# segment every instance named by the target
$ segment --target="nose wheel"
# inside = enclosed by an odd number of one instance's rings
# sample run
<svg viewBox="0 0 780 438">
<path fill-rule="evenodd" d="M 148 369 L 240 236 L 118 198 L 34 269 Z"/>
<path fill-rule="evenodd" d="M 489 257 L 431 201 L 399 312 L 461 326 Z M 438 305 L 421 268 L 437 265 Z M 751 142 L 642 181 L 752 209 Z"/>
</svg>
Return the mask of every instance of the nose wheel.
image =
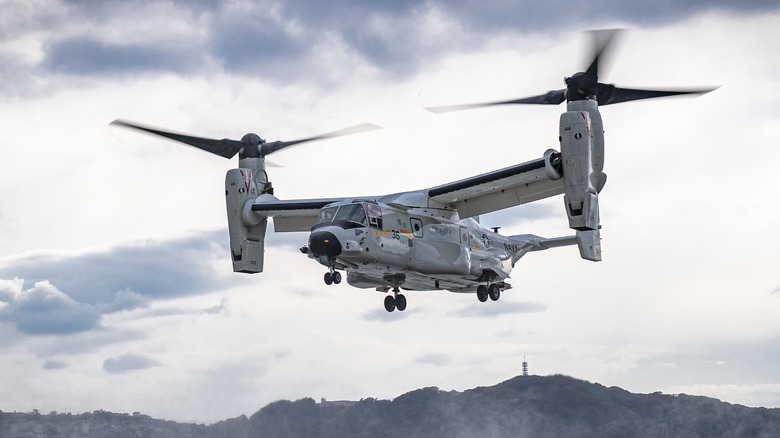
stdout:
<svg viewBox="0 0 780 438">
<path fill-rule="evenodd" d="M 327 284 L 325 285 L 338 284 L 341 282 L 342 278 L 341 273 L 335 270 L 331 264 L 329 272 L 324 274 L 324 282 Z"/>
<path fill-rule="evenodd" d="M 341 275 L 339 272 L 335 272 L 332 274 L 329 272 L 324 275 L 324 282 L 328 285 L 334 284 L 338 284 L 342 281 Z"/>
</svg>

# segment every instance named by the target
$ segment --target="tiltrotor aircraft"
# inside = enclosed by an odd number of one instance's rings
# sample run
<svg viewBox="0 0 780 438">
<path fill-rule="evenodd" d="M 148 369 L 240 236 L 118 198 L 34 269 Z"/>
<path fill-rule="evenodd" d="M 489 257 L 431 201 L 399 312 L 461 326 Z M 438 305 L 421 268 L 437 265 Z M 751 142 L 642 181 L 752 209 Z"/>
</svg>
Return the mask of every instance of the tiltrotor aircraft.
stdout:
<svg viewBox="0 0 780 438">
<path fill-rule="evenodd" d="M 598 106 L 640 99 L 686 94 L 702 94 L 710 89 L 667 91 L 629 89 L 598 82 L 599 59 L 616 31 L 598 31 L 594 34 L 594 57 L 587 70 L 565 78 L 566 88 L 527 98 L 487 103 L 427 108 L 434 113 L 505 104 L 557 104 L 567 101 L 567 111 L 561 114 L 559 132 L 560 151 L 549 149 L 539 158 L 483 174 L 425 189 L 380 196 L 285 200 L 275 198 L 266 170 L 265 156 L 293 145 L 373 129 L 374 125 L 363 125 L 319 136 L 293 141 L 267 142 L 255 134 L 247 134 L 240 141 L 227 139 L 217 140 L 179 134 L 117 119 L 112 124 L 136 129 L 184 143 L 227 158 L 239 155 L 239 168 L 227 171 L 225 187 L 231 256 L 235 272 L 258 273 L 263 271 L 265 237 L 268 220 L 272 219 L 275 232 L 309 231 L 308 243 L 300 251 L 327 268 L 324 278 L 326 285 L 341 283 L 343 270 L 349 284 L 358 288 L 372 288 L 385 293 L 384 306 L 388 312 L 406 309 L 407 301 L 401 290 L 444 290 L 461 293 L 475 293 L 479 301 L 498 300 L 502 291 L 511 287 L 507 280 L 515 264 L 528 252 L 577 244 L 582 259 L 600 262 L 601 254 L 598 196 L 605 184 L 603 126 Z M 563 200 L 570 227 L 577 233 L 566 237 L 545 238 L 530 234 L 507 236 L 481 226 L 476 219 L 480 215 L 554 196 L 564 194 Z"/>
</svg>

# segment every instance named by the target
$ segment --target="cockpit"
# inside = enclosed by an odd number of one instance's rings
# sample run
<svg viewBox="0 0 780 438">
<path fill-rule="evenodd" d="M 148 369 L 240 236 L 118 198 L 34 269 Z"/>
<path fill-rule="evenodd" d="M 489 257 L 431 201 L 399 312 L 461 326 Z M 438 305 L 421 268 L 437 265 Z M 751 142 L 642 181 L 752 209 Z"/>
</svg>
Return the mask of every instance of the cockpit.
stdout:
<svg viewBox="0 0 780 438">
<path fill-rule="evenodd" d="M 315 228 L 326 225 L 335 225 L 344 228 L 370 227 L 382 229 L 382 215 L 381 208 L 377 203 L 362 201 L 353 201 L 352 203 L 325 207 L 320 210 Z"/>
</svg>

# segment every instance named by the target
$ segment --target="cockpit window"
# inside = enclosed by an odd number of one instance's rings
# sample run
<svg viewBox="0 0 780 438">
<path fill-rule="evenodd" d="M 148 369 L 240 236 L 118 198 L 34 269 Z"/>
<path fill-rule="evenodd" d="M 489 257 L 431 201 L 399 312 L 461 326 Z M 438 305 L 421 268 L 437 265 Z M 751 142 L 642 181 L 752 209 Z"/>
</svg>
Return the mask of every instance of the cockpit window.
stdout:
<svg viewBox="0 0 780 438">
<path fill-rule="evenodd" d="M 359 223 L 366 226 L 366 214 L 361 204 L 350 204 L 348 205 L 342 205 L 339 209 L 334 219 L 336 221 L 342 220 L 352 222 Z"/>
<path fill-rule="evenodd" d="M 317 223 L 322 223 L 331 222 L 336 214 L 338 207 L 327 207 L 329 208 L 324 208 L 319 211 Z"/>
</svg>

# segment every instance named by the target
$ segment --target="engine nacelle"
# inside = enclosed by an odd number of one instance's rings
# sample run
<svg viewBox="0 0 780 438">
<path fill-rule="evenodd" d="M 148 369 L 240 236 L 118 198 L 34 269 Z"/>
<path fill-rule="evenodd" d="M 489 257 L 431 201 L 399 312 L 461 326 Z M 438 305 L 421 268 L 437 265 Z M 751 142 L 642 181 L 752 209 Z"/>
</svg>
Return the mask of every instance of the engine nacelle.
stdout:
<svg viewBox="0 0 780 438">
<path fill-rule="evenodd" d="M 264 242 L 267 224 L 267 219 L 259 216 L 246 220 L 246 207 L 251 205 L 259 195 L 256 178 L 266 178 L 258 174 L 249 168 L 230 169 L 226 174 L 225 185 L 226 202 L 230 240 L 230 246 L 234 272 L 251 273 L 258 273 L 263 271 L 264 250 Z"/>
<path fill-rule="evenodd" d="M 598 192 L 593 182 L 600 180 L 594 173 L 592 155 L 593 136 L 590 113 L 586 108 L 579 110 L 573 110 L 576 106 L 585 101 L 569 102 L 569 111 L 561 115 L 559 137 L 561 145 L 561 168 L 564 179 L 564 200 L 570 228 L 577 230 L 597 230 L 599 225 Z M 594 111 L 598 111 L 593 102 Z"/>
</svg>

